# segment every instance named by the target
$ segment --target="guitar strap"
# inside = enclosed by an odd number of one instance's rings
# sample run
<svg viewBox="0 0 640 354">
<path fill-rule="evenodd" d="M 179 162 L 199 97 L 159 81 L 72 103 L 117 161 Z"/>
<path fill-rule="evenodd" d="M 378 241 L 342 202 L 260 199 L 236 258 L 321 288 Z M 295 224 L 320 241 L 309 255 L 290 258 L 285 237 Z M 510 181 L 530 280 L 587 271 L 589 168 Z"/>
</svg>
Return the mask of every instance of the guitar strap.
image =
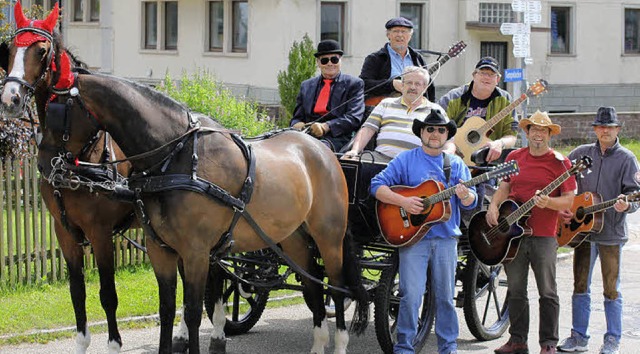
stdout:
<svg viewBox="0 0 640 354">
<path fill-rule="evenodd" d="M 443 171 L 445 175 L 445 186 L 448 186 L 450 179 L 451 169 L 451 165 L 450 158 L 448 154 L 443 152 Z"/>
</svg>

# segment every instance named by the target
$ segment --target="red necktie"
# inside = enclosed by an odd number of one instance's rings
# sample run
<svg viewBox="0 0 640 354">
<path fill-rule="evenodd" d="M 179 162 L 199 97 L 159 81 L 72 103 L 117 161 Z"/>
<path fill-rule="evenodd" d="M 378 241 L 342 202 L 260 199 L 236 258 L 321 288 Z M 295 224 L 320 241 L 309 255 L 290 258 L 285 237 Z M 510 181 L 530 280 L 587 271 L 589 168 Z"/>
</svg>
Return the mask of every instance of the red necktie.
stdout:
<svg viewBox="0 0 640 354">
<path fill-rule="evenodd" d="M 333 80 L 331 79 L 323 79 L 324 85 L 321 90 L 316 101 L 316 104 L 314 108 L 314 113 L 321 115 L 328 113 L 327 107 L 329 100 L 331 84 Z"/>
</svg>

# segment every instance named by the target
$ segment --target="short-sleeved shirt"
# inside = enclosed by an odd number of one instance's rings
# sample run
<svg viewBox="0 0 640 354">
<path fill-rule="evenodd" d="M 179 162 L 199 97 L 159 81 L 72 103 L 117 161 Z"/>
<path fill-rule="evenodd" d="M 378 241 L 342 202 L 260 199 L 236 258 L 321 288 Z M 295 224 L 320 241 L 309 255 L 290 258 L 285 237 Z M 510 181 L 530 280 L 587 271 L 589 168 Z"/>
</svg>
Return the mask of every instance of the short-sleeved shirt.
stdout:
<svg viewBox="0 0 640 354">
<path fill-rule="evenodd" d="M 541 156 L 530 155 L 529 148 L 522 148 L 512 152 L 507 156 L 506 161 L 516 160 L 520 170 L 519 174 L 505 179 L 510 185 L 510 193 L 508 198 L 520 204 L 524 203 L 533 198 L 537 190 L 542 190 L 564 173 L 568 171 L 572 165 L 569 159 L 552 150 Z M 527 225 L 532 228 L 534 236 L 551 237 L 557 237 L 557 228 L 558 212 L 548 208 L 539 208 L 534 206 L 531 211 L 531 215 L 527 221 Z M 557 197 L 564 193 L 576 190 L 577 186 L 575 178 L 573 174 L 548 195 L 552 197 Z"/>
</svg>

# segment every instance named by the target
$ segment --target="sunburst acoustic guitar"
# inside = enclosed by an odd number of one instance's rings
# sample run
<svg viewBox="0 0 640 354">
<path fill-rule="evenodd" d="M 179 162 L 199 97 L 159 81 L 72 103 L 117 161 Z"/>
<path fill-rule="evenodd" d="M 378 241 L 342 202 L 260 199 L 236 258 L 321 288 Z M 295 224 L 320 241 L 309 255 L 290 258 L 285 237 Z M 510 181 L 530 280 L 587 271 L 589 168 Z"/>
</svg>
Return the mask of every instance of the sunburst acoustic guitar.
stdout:
<svg viewBox="0 0 640 354">
<path fill-rule="evenodd" d="M 535 96 L 545 91 L 548 84 L 545 80 L 540 79 L 528 88 L 521 96 L 488 120 L 475 116 L 468 118 L 458 130 L 454 137 L 454 143 L 457 148 L 457 152 L 468 166 L 475 166 L 475 162 L 472 161 L 471 157 L 474 152 L 485 146 L 486 143 L 490 141 L 489 136 L 492 128 L 505 117 L 509 114 L 525 100 L 529 97 Z"/>
<path fill-rule="evenodd" d="M 562 220 L 558 220 L 558 243 L 559 247 L 566 246 L 574 248 L 579 246 L 590 232 L 599 232 L 603 229 L 604 211 L 613 207 L 618 200 L 623 199 L 628 202 L 636 202 L 640 201 L 640 190 L 626 195 L 622 198 L 616 198 L 603 202 L 601 197 L 598 193 L 590 192 L 585 192 L 575 196 L 571 210 L 574 214 L 571 220 L 567 224 Z"/>
<path fill-rule="evenodd" d="M 410 245 L 420 240 L 434 223 L 447 221 L 451 214 L 450 198 L 455 194 L 455 185 L 445 190 L 443 183 L 433 180 L 428 180 L 415 187 L 397 186 L 390 187 L 393 191 L 404 196 L 418 196 L 423 198 L 424 210 L 421 214 L 409 214 L 402 208 L 396 205 L 389 204 L 378 201 L 376 209 L 379 226 L 385 241 L 391 245 L 397 247 Z M 493 178 L 502 178 L 519 173 L 519 169 L 516 161 L 509 161 L 498 166 L 494 169 L 462 183 L 468 187 L 473 186 Z"/>
</svg>

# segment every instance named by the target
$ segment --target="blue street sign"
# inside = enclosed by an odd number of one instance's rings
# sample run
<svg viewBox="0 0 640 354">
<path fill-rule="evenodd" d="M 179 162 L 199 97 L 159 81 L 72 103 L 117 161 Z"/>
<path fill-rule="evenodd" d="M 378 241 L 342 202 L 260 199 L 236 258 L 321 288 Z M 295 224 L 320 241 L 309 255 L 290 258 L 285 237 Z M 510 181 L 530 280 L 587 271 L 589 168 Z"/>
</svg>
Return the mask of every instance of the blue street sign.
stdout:
<svg viewBox="0 0 640 354">
<path fill-rule="evenodd" d="M 504 82 L 511 82 L 522 81 L 523 79 L 523 69 L 521 68 L 514 68 L 512 69 L 505 69 L 504 76 Z"/>
</svg>

